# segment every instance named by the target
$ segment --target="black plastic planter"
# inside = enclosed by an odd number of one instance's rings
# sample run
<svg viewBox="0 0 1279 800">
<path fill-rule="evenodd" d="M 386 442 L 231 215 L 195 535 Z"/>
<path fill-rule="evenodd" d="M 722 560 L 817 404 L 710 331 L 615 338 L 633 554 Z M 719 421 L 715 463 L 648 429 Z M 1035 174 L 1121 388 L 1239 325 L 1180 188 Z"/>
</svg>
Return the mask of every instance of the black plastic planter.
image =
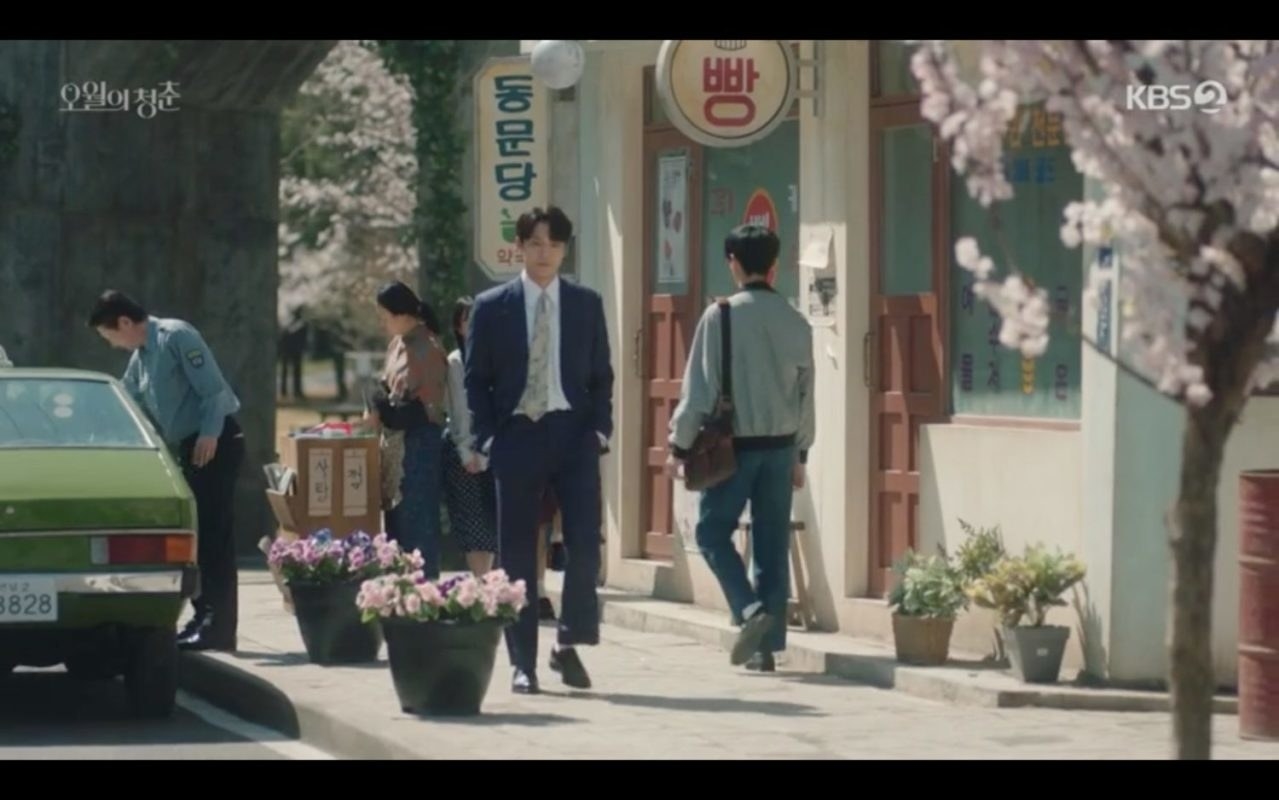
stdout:
<svg viewBox="0 0 1279 800">
<path fill-rule="evenodd" d="M 392 618 L 380 620 L 386 641 L 393 682 L 403 710 L 407 713 L 435 716 L 469 716 L 478 714 L 492 677 L 497 647 L 506 623 L 497 620 L 478 623 L 422 622 Z"/>
<path fill-rule="evenodd" d="M 332 665 L 376 662 L 382 642 L 381 630 L 377 624 L 361 622 L 361 612 L 355 605 L 361 582 L 350 582 L 341 584 L 317 585 L 290 583 L 289 587 L 301 635 L 310 661 L 315 664 Z"/>
</svg>

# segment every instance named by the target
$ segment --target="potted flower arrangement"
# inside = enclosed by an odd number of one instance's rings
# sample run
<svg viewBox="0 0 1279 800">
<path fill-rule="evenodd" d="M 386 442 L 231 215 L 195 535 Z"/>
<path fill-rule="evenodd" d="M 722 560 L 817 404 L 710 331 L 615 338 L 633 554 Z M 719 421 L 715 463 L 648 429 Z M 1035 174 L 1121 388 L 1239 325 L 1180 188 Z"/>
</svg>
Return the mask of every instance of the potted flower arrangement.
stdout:
<svg viewBox="0 0 1279 800">
<path fill-rule="evenodd" d="M 386 641 L 393 682 L 404 712 L 431 715 L 478 715 L 492 675 L 498 645 L 504 627 L 515 621 L 527 602 L 525 581 L 510 582 L 504 570 L 495 570 L 479 578 L 469 572 L 441 581 L 427 581 L 419 568 L 388 573 L 364 582 L 355 601 L 366 622 L 378 622 Z"/>
<path fill-rule="evenodd" d="M 1062 595 L 1085 577 L 1085 566 L 1072 555 L 1053 553 L 1038 545 L 1028 547 L 1022 557 L 1003 557 L 987 575 L 976 580 L 967 589 L 968 596 L 979 606 L 997 611 L 1001 619 L 1003 643 L 1014 672 L 1025 683 L 1054 683 L 1058 680 L 1065 649 L 1070 633 L 1069 627 L 1046 625 L 1046 618 L 1050 607 L 1067 605 Z"/>
<path fill-rule="evenodd" d="M 405 568 L 415 562 L 384 534 L 373 537 L 359 531 L 347 537 L 333 537 L 329 530 L 321 530 L 310 536 L 293 540 L 278 538 L 270 548 L 268 559 L 272 570 L 280 574 L 289 591 L 308 658 L 316 664 L 362 663 L 376 661 L 383 641 L 378 627 L 365 625 L 354 602 L 362 582 L 390 570 Z"/>
<path fill-rule="evenodd" d="M 893 630 L 897 659 L 904 663 L 932 666 L 945 664 L 948 658 L 949 644 L 957 614 L 966 604 L 962 579 L 958 571 L 943 554 L 926 557 L 912 550 L 907 552 L 897 567 L 898 580 L 888 598 L 892 611 Z"/>
<path fill-rule="evenodd" d="M 970 587 L 978 580 L 991 573 L 995 567 L 1006 555 L 1006 551 L 999 526 L 978 528 L 960 517 L 959 524 L 966 536 L 965 541 L 955 550 L 954 561 L 963 582 L 966 597 Z M 999 627 L 995 626 L 993 637 L 994 641 L 993 661 L 1003 665 L 1006 661 L 1006 650 L 1003 643 Z"/>
</svg>

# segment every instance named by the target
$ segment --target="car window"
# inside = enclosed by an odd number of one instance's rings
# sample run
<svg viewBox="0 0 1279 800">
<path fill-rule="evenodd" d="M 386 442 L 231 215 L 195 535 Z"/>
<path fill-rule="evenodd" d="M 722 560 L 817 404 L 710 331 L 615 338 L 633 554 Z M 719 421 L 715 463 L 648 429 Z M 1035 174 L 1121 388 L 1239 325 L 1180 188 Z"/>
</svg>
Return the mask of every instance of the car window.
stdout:
<svg viewBox="0 0 1279 800">
<path fill-rule="evenodd" d="M 0 448 L 150 448 L 154 446 L 111 383 L 85 380 L 62 380 L 35 378 L 7 378 L 0 375 Z"/>
</svg>

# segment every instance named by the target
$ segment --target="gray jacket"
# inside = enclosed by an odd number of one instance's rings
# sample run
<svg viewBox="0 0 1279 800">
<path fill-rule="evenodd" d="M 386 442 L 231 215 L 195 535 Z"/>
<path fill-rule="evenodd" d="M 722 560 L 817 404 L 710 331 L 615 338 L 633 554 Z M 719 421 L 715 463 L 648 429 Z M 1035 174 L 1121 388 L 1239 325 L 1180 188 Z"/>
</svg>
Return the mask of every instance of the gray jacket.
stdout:
<svg viewBox="0 0 1279 800">
<path fill-rule="evenodd" d="M 803 463 L 815 437 L 814 368 L 812 346 L 812 331 L 808 321 L 781 296 L 765 284 L 751 284 L 730 298 L 733 397 L 735 446 L 742 449 L 795 446 Z M 713 413 L 719 396 L 721 369 L 721 316 L 717 303 L 707 307 L 696 329 L 681 389 L 681 400 L 671 420 L 669 443 L 675 456 L 685 458 L 705 420 Z"/>
</svg>

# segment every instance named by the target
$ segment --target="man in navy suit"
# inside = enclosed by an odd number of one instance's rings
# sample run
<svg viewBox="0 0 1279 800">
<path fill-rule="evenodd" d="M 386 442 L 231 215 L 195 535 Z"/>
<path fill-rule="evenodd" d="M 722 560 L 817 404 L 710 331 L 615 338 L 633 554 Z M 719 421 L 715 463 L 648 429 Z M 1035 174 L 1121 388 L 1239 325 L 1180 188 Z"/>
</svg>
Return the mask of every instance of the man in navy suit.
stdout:
<svg viewBox="0 0 1279 800">
<path fill-rule="evenodd" d="M 525 580 L 530 603 L 506 633 L 507 648 L 514 668 L 513 691 L 530 695 L 540 692 L 536 669 L 538 643 L 537 528 L 544 488 L 549 484 L 559 501 L 567 560 L 557 642 L 548 663 L 571 688 L 588 689 L 592 682 L 574 646 L 599 644 L 599 613 L 596 581 L 600 564 L 600 455 L 606 451 L 613 431 L 612 406 L 613 373 L 602 298 L 592 290 L 561 280 L 558 274 L 573 227 L 563 211 L 553 206 L 524 213 L 517 222 L 517 243 L 526 265 L 519 278 L 481 294 L 474 303 L 467 338 L 466 387 L 475 438 L 494 470 L 498 497 L 499 563 L 512 580 Z"/>
</svg>

